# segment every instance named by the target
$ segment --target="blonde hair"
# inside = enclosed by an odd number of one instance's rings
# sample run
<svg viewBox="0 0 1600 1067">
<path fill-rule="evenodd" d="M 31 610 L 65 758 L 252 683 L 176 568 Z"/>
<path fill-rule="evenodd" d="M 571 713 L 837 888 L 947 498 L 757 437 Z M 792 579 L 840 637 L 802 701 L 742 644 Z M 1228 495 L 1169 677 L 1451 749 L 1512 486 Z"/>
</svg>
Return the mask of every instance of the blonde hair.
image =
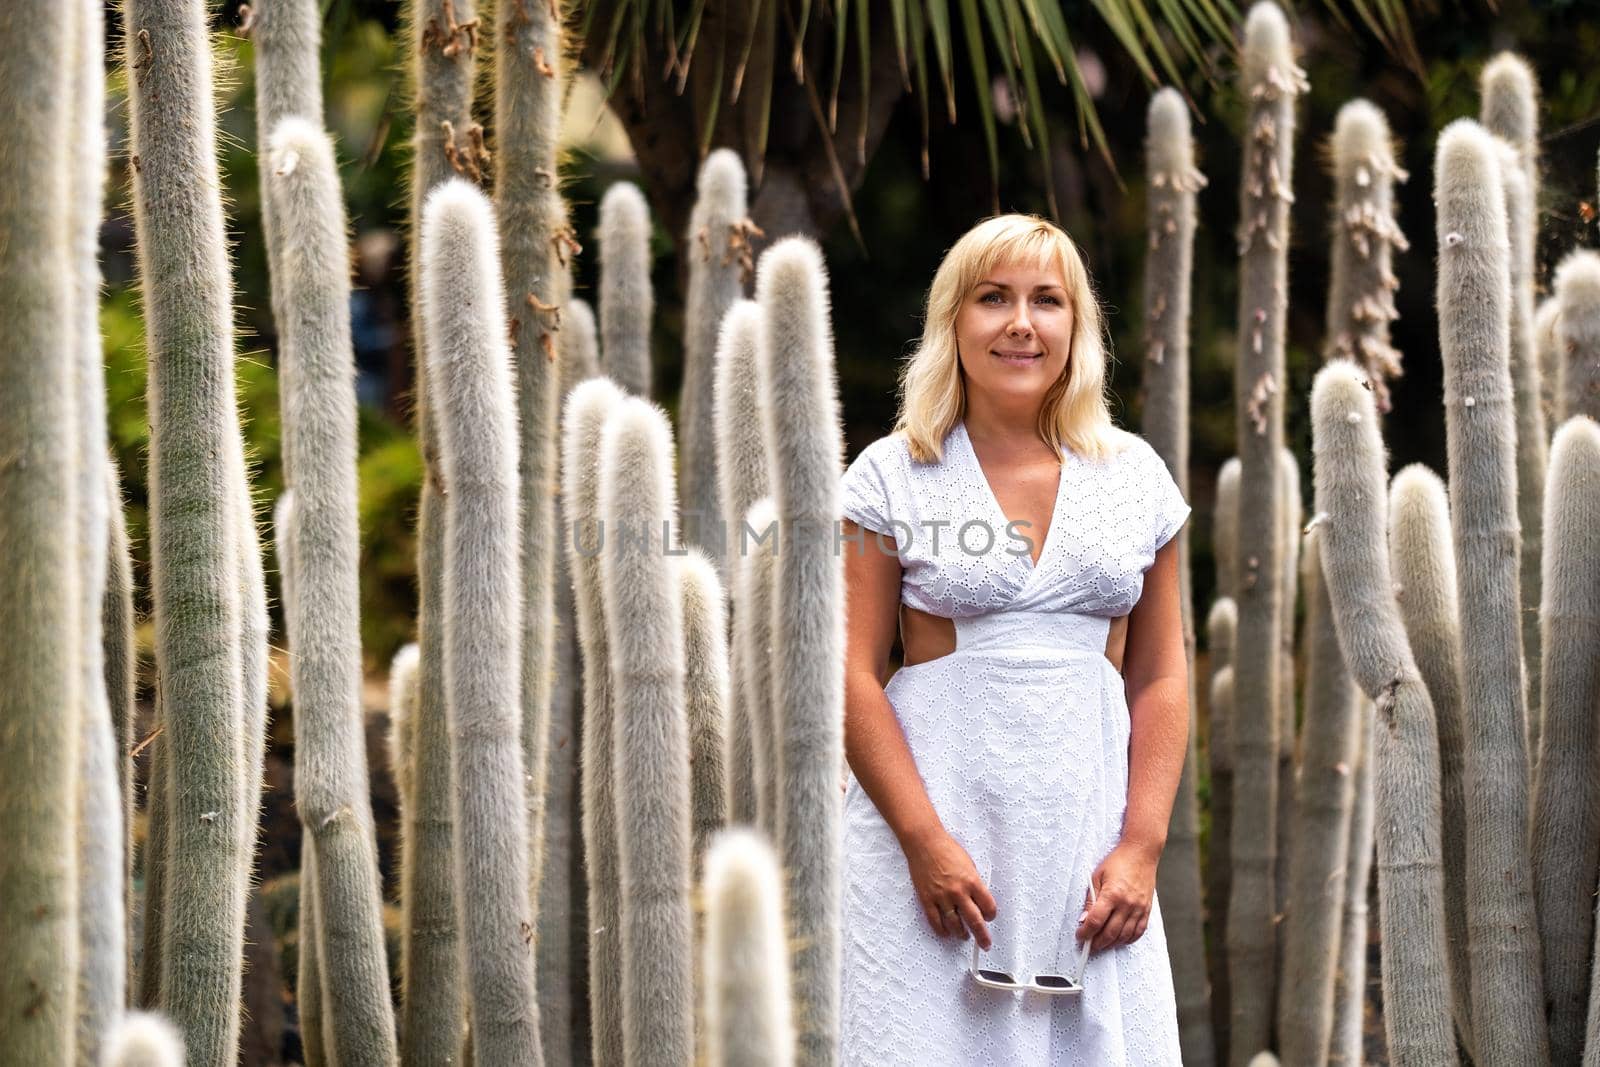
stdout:
<svg viewBox="0 0 1600 1067">
<path fill-rule="evenodd" d="M 928 293 L 922 338 L 901 374 L 900 407 L 894 431 L 905 436 L 911 457 L 922 463 L 939 460 L 944 437 L 962 418 L 967 407 L 955 332 L 957 314 L 976 284 L 1002 264 L 1050 265 L 1059 268 L 1075 321 L 1066 370 L 1046 392 L 1036 424 L 1039 436 L 1059 449 L 1064 444 L 1083 457 L 1099 460 L 1116 453 L 1126 444 L 1126 436 L 1113 425 L 1105 393 L 1107 353 L 1102 312 L 1077 247 L 1066 233 L 1046 219 L 1034 215 L 1008 214 L 988 218 L 968 230 L 946 254 L 936 272 Z"/>
</svg>

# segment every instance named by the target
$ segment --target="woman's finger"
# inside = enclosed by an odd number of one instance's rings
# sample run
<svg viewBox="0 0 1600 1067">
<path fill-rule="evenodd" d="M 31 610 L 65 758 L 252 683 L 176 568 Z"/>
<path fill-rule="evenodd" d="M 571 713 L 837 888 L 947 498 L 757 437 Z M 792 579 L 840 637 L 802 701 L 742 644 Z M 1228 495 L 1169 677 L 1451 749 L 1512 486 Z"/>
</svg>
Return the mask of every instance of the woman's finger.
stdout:
<svg viewBox="0 0 1600 1067">
<path fill-rule="evenodd" d="M 924 902 L 924 909 L 925 917 L 936 936 L 944 936 L 943 922 L 937 905 Z"/>
<path fill-rule="evenodd" d="M 1124 927 L 1127 923 L 1127 914 L 1121 907 L 1111 912 L 1095 941 L 1093 947 L 1095 951 L 1102 951 L 1118 944 Z"/>
<path fill-rule="evenodd" d="M 1137 929 L 1129 940 L 1130 944 L 1138 940 L 1143 937 L 1148 927 L 1148 918 L 1141 920 L 1138 924 Z"/>
<path fill-rule="evenodd" d="M 989 949 L 990 941 L 986 924 L 975 901 L 969 898 L 960 903 L 961 918 L 965 921 L 967 931 L 977 938 L 979 946 L 985 950 Z M 964 940 L 967 932 L 963 932 Z"/>
</svg>

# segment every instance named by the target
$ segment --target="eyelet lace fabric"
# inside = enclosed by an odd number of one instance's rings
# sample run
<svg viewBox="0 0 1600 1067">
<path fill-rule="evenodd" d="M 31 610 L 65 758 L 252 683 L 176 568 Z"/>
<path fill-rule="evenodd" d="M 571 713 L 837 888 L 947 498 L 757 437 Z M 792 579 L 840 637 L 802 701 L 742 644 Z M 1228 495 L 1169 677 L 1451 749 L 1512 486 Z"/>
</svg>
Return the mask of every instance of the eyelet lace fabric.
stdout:
<svg viewBox="0 0 1600 1067">
<path fill-rule="evenodd" d="M 1090 876 L 1120 838 L 1127 793 L 1130 725 L 1122 678 L 1103 656 L 1110 620 L 1133 610 L 1156 551 L 1177 533 L 1190 511 L 1160 458 L 1147 443 L 1131 434 L 1118 454 L 1096 462 L 1067 451 L 1052 519 L 1036 565 L 1029 554 L 1031 531 L 1008 526 L 960 422 L 945 439 L 940 461 L 918 464 L 896 434 L 875 441 L 849 466 L 842 484 L 844 514 L 866 529 L 894 537 L 903 566 L 902 603 L 954 620 L 958 649 L 947 656 L 899 670 L 885 687 L 936 812 L 988 883 L 998 907 L 984 964 L 1021 976 L 1069 972 L 1075 960 L 1077 926 Z M 1059 997 L 987 989 L 969 979 L 970 943 L 933 934 L 917 901 L 898 841 L 852 774 L 845 802 L 841 1062 L 846 1067 L 1009 1065 L 1177 1065 L 1180 1061 L 1174 993 L 1158 899 L 1142 939 L 1090 955 L 1082 995 Z"/>
</svg>

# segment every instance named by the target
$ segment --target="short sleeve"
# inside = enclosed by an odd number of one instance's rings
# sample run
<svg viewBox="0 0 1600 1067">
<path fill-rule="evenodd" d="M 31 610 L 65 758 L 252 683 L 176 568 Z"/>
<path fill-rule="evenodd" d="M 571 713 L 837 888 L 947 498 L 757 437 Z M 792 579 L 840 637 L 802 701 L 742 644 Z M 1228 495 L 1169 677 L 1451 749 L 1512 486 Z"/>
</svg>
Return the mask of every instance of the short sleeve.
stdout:
<svg viewBox="0 0 1600 1067">
<path fill-rule="evenodd" d="M 841 479 L 842 513 L 860 526 L 876 533 L 893 535 L 890 525 L 889 487 L 885 467 L 887 460 L 883 449 L 870 445 L 849 466 Z"/>
<path fill-rule="evenodd" d="M 1154 537 L 1151 552 L 1152 556 L 1172 539 L 1186 522 L 1192 510 L 1180 491 L 1165 462 L 1153 448 L 1149 451 L 1153 490 L 1151 497 L 1154 502 Z"/>
</svg>

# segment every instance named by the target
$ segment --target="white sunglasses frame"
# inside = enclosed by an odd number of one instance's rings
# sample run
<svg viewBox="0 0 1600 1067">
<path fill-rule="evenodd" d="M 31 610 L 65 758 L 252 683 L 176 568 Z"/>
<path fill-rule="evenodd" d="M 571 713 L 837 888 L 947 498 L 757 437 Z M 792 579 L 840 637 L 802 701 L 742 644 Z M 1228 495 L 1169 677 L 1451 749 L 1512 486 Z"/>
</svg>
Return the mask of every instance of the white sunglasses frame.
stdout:
<svg viewBox="0 0 1600 1067">
<path fill-rule="evenodd" d="M 1072 974 L 1066 977 L 1071 984 L 1065 987 L 1046 987 L 1035 982 L 1015 982 L 1007 983 L 985 978 L 979 972 L 979 947 L 975 935 L 972 939 L 972 954 L 969 966 L 969 975 L 978 985 L 1010 992 L 1030 991 L 1050 996 L 1068 996 L 1081 994 L 1084 990 L 1083 981 L 1090 949 L 1091 940 L 1086 940 L 1079 946 L 1075 965 Z M 1093 905 L 1097 896 L 1091 880 L 1088 888 L 1089 906 Z"/>
</svg>

